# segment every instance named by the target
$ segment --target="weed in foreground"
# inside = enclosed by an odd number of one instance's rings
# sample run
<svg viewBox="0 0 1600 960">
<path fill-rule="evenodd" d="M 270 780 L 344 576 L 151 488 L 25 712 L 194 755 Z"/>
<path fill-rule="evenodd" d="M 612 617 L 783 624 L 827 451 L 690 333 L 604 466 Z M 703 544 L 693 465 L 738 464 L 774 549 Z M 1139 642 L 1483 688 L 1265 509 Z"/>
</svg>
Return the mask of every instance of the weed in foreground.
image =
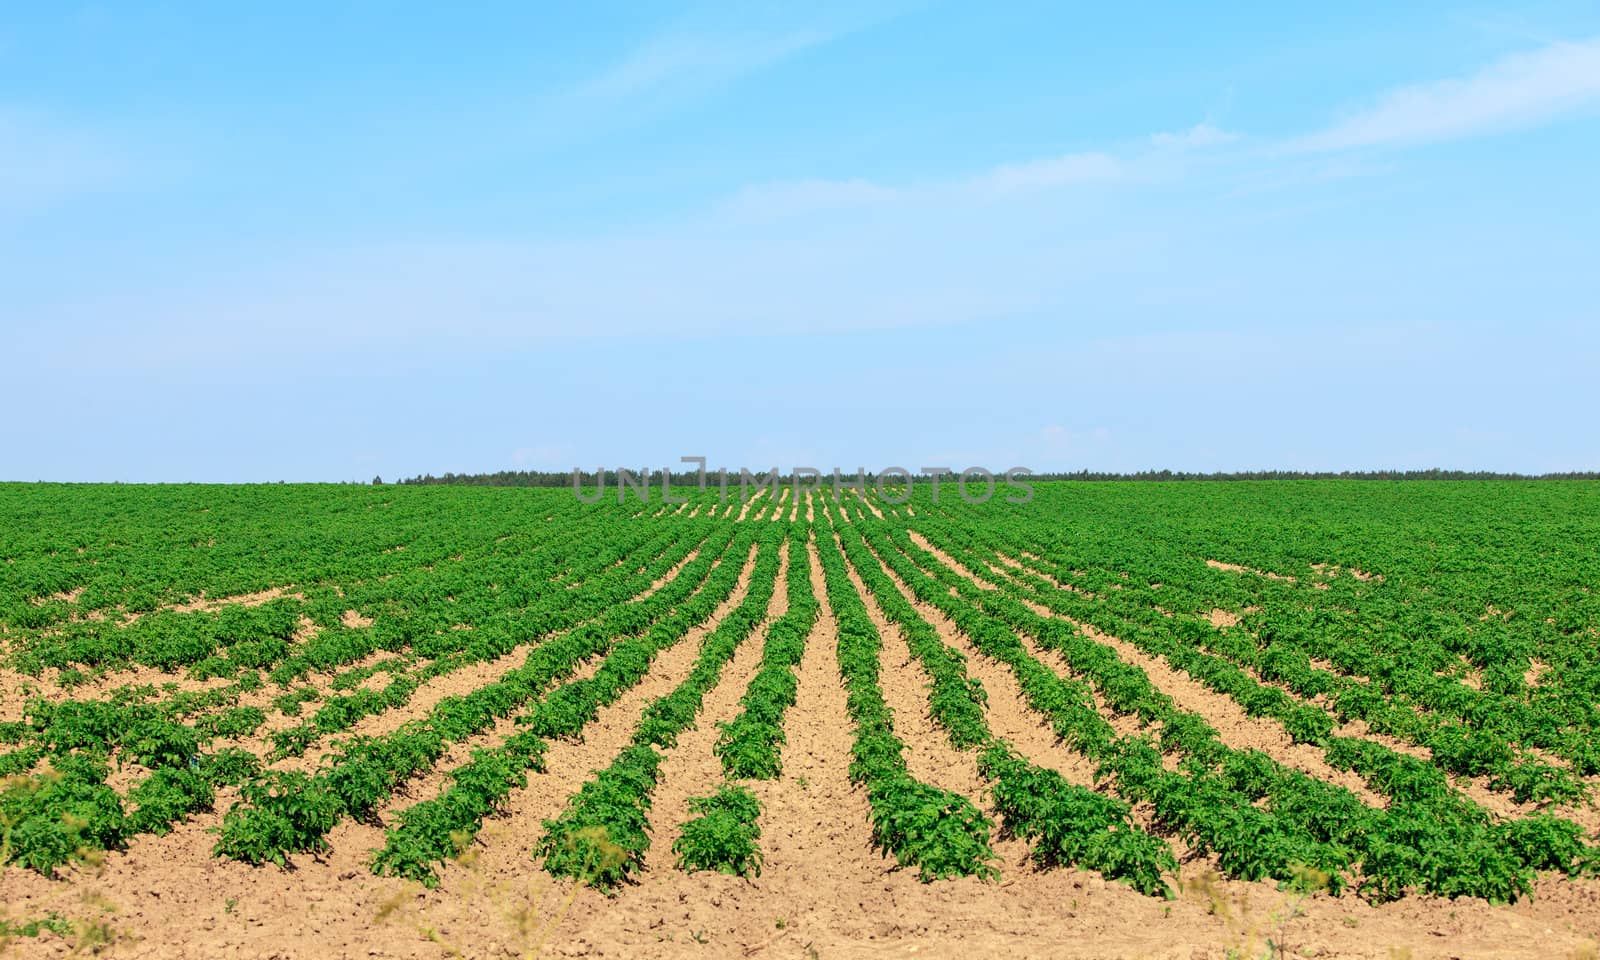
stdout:
<svg viewBox="0 0 1600 960">
<path fill-rule="evenodd" d="M 1183 895 L 1205 906 L 1208 912 L 1221 920 L 1229 938 L 1224 954 L 1232 960 L 1280 960 L 1295 954 L 1289 941 L 1291 924 L 1305 915 L 1305 903 L 1311 897 L 1330 888 L 1331 878 L 1324 872 L 1308 866 L 1298 865 L 1293 868 L 1293 878 L 1279 887 L 1285 896 L 1263 916 L 1256 913 L 1246 889 L 1231 894 L 1220 873 L 1208 870 L 1186 881 L 1180 879 L 1179 886 Z"/>
<path fill-rule="evenodd" d="M 568 913 L 579 889 L 597 876 L 615 869 L 627 853 L 610 841 L 603 828 L 593 827 L 576 832 L 569 842 L 580 847 L 584 865 L 582 874 L 567 884 L 568 890 L 552 908 L 548 901 L 561 882 L 540 871 L 528 871 L 520 876 L 521 886 L 511 879 L 492 879 L 484 873 L 481 849 L 465 831 L 452 836 L 457 850 L 452 862 L 463 870 L 461 890 L 453 891 L 452 899 L 462 902 L 482 902 L 492 906 L 503 924 L 505 940 L 501 947 L 507 955 L 531 960 L 539 956 L 548 941 Z M 403 920 L 412 925 L 421 937 L 439 946 L 447 956 L 459 957 L 471 955 L 449 940 L 427 916 L 426 889 L 420 882 L 408 881 L 379 906 L 374 919 L 380 924 Z"/>
</svg>

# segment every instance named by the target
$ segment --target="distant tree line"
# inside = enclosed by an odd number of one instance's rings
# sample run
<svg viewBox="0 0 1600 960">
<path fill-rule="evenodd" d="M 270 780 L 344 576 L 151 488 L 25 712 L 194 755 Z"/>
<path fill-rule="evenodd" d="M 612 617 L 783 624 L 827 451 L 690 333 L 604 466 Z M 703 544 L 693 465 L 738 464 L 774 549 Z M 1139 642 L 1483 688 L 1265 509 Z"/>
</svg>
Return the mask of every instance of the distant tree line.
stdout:
<svg viewBox="0 0 1600 960">
<path fill-rule="evenodd" d="M 1265 470 L 1204 473 L 1166 470 L 1152 470 L 1127 473 L 1082 470 L 1074 472 L 1039 472 L 1028 477 L 1034 481 L 1188 481 L 1325 480 L 1331 479 L 1389 481 L 1446 480 L 1600 480 L 1600 471 L 1589 471 L 1533 474 L 1437 469 L 1424 470 L 1320 471 Z M 454 485 L 507 487 L 558 487 L 573 484 L 573 472 L 525 471 L 500 471 L 491 473 L 456 474 L 450 471 L 438 477 L 429 473 L 397 481 L 401 485 Z M 697 472 L 671 473 L 672 486 L 689 488 L 700 482 Z M 579 471 L 579 482 L 585 486 L 594 486 L 602 477 L 601 472 Z M 603 471 L 605 486 L 612 489 L 619 483 L 616 471 Z M 652 487 L 660 484 L 664 471 L 652 470 L 647 473 Z M 802 476 L 802 482 L 831 483 L 830 472 L 817 478 Z M 711 470 L 705 478 L 709 489 L 718 486 L 717 472 Z M 729 470 L 729 485 L 738 485 L 739 471 Z M 770 474 L 771 467 L 750 472 L 763 479 Z M 841 479 L 853 483 L 857 474 L 841 472 Z M 784 484 L 793 482 L 793 474 L 779 474 Z M 631 477 L 636 483 L 645 476 L 642 472 Z M 868 481 L 877 478 L 874 472 L 864 473 Z M 996 470 L 997 478 L 1005 471 Z"/>
<path fill-rule="evenodd" d="M 400 485 L 454 485 L 516 487 L 549 487 L 570 486 L 573 482 L 573 472 L 521 471 L 499 471 L 494 473 L 460 474 L 446 472 L 443 476 L 425 474 L 396 481 Z M 682 473 L 672 472 L 671 484 L 675 486 L 695 486 L 698 482 L 698 474 L 694 472 Z M 647 475 L 652 486 L 659 485 L 663 471 L 652 470 L 645 473 L 633 473 L 630 478 L 636 483 Z M 591 471 L 579 471 L 579 483 L 585 486 L 593 486 L 603 474 Z M 613 487 L 619 482 L 616 471 L 603 471 L 606 487 Z M 713 486 L 718 482 L 714 471 L 707 475 L 708 486 Z M 735 471 L 730 474 L 730 481 L 736 485 L 739 474 Z"/>
<path fill-rule="evenodd" d="M 1046 473 L 1035 474 L 1031 479 L 1042 480 L 1114 481 L 1224 481 L 1332 479 L 1398 481 L 1427 480 L 1600 480 L 1600 471 L 1586 471 L 1533 474 L 1454 470 L 1433 468 L 1424 470 L 1332 471 L 1306 471 L 1274 470 L 1201 473 L 1165 470 L 1144 471 L 1133 473 L 1116 473 L 1089 471 Z"/>
</svg>

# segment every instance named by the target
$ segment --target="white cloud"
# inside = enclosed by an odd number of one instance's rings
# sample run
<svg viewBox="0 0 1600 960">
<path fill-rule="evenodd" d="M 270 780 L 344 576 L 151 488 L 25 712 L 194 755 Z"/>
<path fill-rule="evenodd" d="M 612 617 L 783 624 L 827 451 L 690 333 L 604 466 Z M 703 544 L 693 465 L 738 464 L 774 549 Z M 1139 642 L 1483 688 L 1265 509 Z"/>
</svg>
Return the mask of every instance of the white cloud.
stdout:
<svg viewBox="0 0 1600 960">
<path fill-rule="evenodd" d="M 1296 151 L 1325 151 L 1371 146 L 1428 142 L 1499 131 L 1529 124 L 1600 100 L 1600 37 L 1584 41 L 1555 43 L 1533 51 L 1505 57 L 1469 77 L 1404 87 L 1387 94 L 1374 106 L 1314 134 L 1290 142 L 1289 149 Z"/>
<path fill-rule="evenodd" d="M 1153 134 L 1149 141 L 1158 148 L 1171 149 L 1199 148 L 1224 144 L 1237 140 L 1237 135 L 1220 129 L 1206 122 L 1201 122 L 1185 130 L 1177 132 L 1164 132 Z"/>
</svg>

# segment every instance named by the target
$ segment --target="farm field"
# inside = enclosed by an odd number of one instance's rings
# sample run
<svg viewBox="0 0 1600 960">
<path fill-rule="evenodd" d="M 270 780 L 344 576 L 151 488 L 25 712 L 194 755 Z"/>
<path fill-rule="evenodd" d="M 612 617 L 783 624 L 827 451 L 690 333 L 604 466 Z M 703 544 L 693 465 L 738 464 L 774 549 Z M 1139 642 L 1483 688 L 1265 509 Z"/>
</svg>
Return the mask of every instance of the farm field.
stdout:
<svg viewBox="0 0 1600 960">
<path fill-rule="evenodd" d="M 529 956 L 1594 957 L 1600 937 L 1600 484 L 1582 481 L 1035 483 L 1032 502 L 972 504 L 919 483 L 907 501 L 822 487 L 763 492 L 748 503 L 690 489 L 685 503 L 577 499 L 569 488 L 0 485 L 0 956 L 384 957 Z"/>
</svg>

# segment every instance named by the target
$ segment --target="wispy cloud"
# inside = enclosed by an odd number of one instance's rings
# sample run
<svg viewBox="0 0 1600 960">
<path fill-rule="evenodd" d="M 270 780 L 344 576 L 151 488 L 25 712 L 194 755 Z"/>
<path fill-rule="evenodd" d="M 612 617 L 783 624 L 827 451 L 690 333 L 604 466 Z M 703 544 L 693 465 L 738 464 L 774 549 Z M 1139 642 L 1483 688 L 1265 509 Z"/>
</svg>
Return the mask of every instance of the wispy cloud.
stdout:
<svg viewBox="0 0 1600 960">
<path fill-rule="evenodd" d="M 804 213 L 815 213 L 832 209 L 859 207 L 887 201 L 903 194 L 903 189 L 874 182 L 866 179 L 855 178 L 844 180 L 811 179 L 762 184 L 745 187 L 736 192 L 726 205 L 727 212 L 736 216 L 767 217 L 780 217 Z"/>
<path fill-rule="evenodd" d="M 525 117 L 530 140 L 539 145 L 572 144 L 648 122 L 717 95 L 766 70 L 774 69 L 812 50 L 867 27 L 893 13 L 870 4 L 840 10 L 810 5 L 801 8 L 745 9 L 732 23 L 689 13 L 618 48 L 610 59 L 599 58 L 583 73 L 554 88 L 540 92 L 529 102 L 497 107 L 482 122 L 502 126 L 504 110 L 517 110 Z"/>
<path fill-rule="evenodd" d="M 1073 184 L 1117 180 L 1124 172 L 1122 164 L 1108 153 L 1091 152 L 1068 154 L 1024 163 L 1000 165 L 973 180 L 978 187 L 1006 192 L 1057 187 Z"/>
<path fill-rule="evenodd" d="M 1554 43 L 1533 51 L 1508 56 L 1467 77 L 1405 87 L 1383 96 L 1378 103 L 1319 132 L 1289 142 L 1291 151 L 1308 152 L 1438 141 L 1516 128 L 1600 101 L 1600 37 L 1583 41 Z"/>
<path fill-rule="evenodd" d="M 731 19 L 723 9 L 708 19 L 706 10 L 689 10 L 673 22 L 662 26 L 565 92 L 577 103 L 614 102 L 711 91 L 801 55 L 810 50 L 897 17 L 904 5 L 897 0 L 843 3 L 822 2 L 803 5 L 744 4 Z"/>
<path fill-rule="evenodd" d="M 938 179 L 892 184 L 857 178 L 840 180 L 804 180 L 755 185 L 738 191 L 725 207 L 734 216 L 775 217 L 819 213 L 895 203 L 923 205 L 1004 199 L 1081 185 L 1104 184 L 1120 180 L 1129 173 L 1124 161 L 1108 152 L 1083 152 L 997 165 L 989 168 Z"/>
<path fill-rule="evenodd" d="M 197 275 L 187 289 L 90 286 L 43 312 L 56 328 L 99 329 L 106 363 L 157 365 L 260 357 L 262 350 L 312 339 L 334 350 L 380 345 L 398 352 L 455 341 L 514 346 L 582 338 L 777 332 L 833 333 L 949 326 L 981 318 L 1224 315 L 1238 302 L 1301 312 L 1302 292 L 1342 263 L 1341 289 L 1376 291 L 1357 308 L 1379 297 L 1400 298 L 1425 286 L 1390 274 L 1395 258 L 1300 227 L 1340 200 L 1297 188 L 1384 169 L 1391 157 L 1329 152 L 1340 145 L 1415 140 L 1424 119 L 1435 137 L 1588 97 L 1580 79 L 1600 43 L 1559 45 L 1493 65 L 1469 79 L 1419 87 L 1387 97 L 1379 107 L 1302 142 L 1311 155 L 1284 156 L 1283 143 L 1232 134 L 1206 122 L 1114 143 L 917 177 L 810 179 L 752 184 L 685 215 L 578 236 L 557 232 L 483 240 L 458 237 L 317 251 L 304 250 L 232 275 Z M 697 44 L 634 57 L 595 80 L 592 95 L 629 98 L 692 78 L 727 77 L 796 47 L 774 40 L 734 56 Z M 81 369 L 82 351 L 56 351 L 41 339 L 37 349 Z"/>
<path fill-rule="evenodd" d="M 650 38 L 618 61 L 577 86 L 573 95 L 584 100 L 617 100 L 655 93 L 667 88 L 711 89 L 786 59 L 829 39 L 831 34 L 818 30 L 799 30 L 779 33 L 713 34 L 674 32 Z"/>
</svg>

